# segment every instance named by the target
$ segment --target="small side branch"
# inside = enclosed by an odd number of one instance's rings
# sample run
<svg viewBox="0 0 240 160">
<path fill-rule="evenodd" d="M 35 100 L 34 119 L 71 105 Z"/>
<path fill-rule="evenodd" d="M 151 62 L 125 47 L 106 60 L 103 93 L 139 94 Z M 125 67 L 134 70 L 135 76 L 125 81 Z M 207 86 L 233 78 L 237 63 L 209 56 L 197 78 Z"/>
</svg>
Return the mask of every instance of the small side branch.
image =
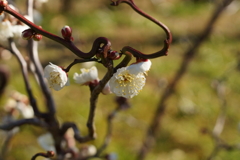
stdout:
<svg viewBox="0 0 240 160">
<path fill-rule="evenodd" d="M 38 153 L 34 155 L 31 159 L 31 160 L 35 160 L 37 157 L 41 157 L 50 158 L 54 156 L 55 155 L 53 151 L 48 151 L 45 153 Z"/>
<path fill-rule="evenodd" d="M 168 27 L 162 23 L 144 12 L 139 8 L 136 6 L 133 0 L 116 0 L 118 1 L 111 0 L 111 5 L 116 6 L 117 6 L 121 3 L 125 3 L 129 5 L 132 9 L 142 16 L 146 18 L 154 23 L 163 29 L 166 34 L 167 38 L 168 39 L 164 40 L 164 46 L 160 51 L 150 54 L 145 54 L 129 46 L 127 46 L 123 47 L 122 52 L 122 53 L 129 52 L 133 54 L 136 57 L 147 59 L 158 58 L 156 57 L 166 56 L 170 45 L 172 41 L 172 35 Z"/>
<path fill-rule="evenodd" d="M 35 97 L 33 95 L 31 87 L 29 82 L 28 75 L 27 64 L 22 55 L 16 46 L 16 45 L 12 38 L 9 38 L 9 42 L 10 50 L 16 57 L 19 62 L 21 67 L 21 71 L 23 76 L 24 81 L 30 102 L 31 105 L 34 111 L 34 114 L 38 117 L 40 117 L 41 113 L 39 111 Z"/>
<path fill-rule="evenodd" d="M 47 128 L 48 125 L 44 122 L 36 118 L 31 118 L 29 119 L 23 119 L 19 120 L 6 124 L 0 125 L 0 129 L 3 130 L 7 131 L 11 130 L 16 127 L 18 127 L 22 125 L 28 125 L 26 124 L 38 126 L 40 127 Z"/>
</svg>

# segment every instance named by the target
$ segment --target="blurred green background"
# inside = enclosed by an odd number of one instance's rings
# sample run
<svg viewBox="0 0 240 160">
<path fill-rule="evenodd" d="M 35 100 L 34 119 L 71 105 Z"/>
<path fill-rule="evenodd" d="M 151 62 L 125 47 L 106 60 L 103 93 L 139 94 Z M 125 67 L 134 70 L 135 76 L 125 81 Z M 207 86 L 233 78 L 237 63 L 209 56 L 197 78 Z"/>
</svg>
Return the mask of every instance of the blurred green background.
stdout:
<svg viewBox="0 0 240 160">
<path fill-rule="evenodd" d="M 212 137 L 201 132 L 204 129 L 212 130 L 215 124 L 221 109 L 221 103 L 213 86 L 213 82 L 220 79 L 226 90 L 225 98 L 227 103 L 226 120 L 221 138 L 231 145 L 240 144 L 239 119 L 240 69 L 239 71 L 240 49 L 239 45 L 240 37 L 240 2 L 235 0 L 223 13 L 218 20 L 210 37 L 203 43 L 185 75 L 178 85 L 176 92 L 167 102 L 167 108 L 161 123 L 161 127 L 155 145 L 147 156 L 146 160 L 205 160 L 212 152 L 214 145 Z M 135 0 L 136 4 L 143 10 L 168 26 L 173 35 L 173 42 L 167 56 L 152 60 L 152 67 L 148 74 L 146 85 L 140 94 L 130 100 L 131 108 L 120 112 L 113 121 L 113 126 L 112 140 L 105 152 L 118 154 L 118 160 L 130 160 L 135 159 L 137 153 L 140 148 L 149 124 L 164 89 L 179 67 L 184 53 L 194 42 L 207 23 L 213 12 L 217 1 L 198 0 L 200 1 L 182 0 Z M 60 30 L 65 24 L 72 27 L 75 44 L 83 51 L 88 52 L 91 48 L 93 41 L 100 36 L 106 37 L 111 41 L 113 50 L 120 50 L 125 46 L 131 46 L 147 54 L 161 49 L 165 35 L 161 29 L 149 21 L 140 16 L 124 3 L 117 7 L 110 6 L 110 0 L 69 0 L 69 6 L 63 6 L 61 1 L 50 1 L 38 9 L 42 14 L 41 26 L 46 30 L 60 36 Z M 60 122 L 69 121 L 76 122 L 83 134 L 87 134 L 86 124 L 89 108 L 89 101 L 90 93 L 88 87 L 75 84 L 72 78 L 74 73 L 84 66 L 80 64 L 73 67 L 69 74 L 71 85 L 57 92 L 52 90 L 53 95 L 57 105 L 57 116 Z M 19 133 L 12 138 L 7 160 L 29 160 L 33 154 L 43 150 L 37 142 L 36 138 L 47 131 L 31 126 L 22 126 Z M 60 66 L 66 67 L 76 56 L 67 49 L 51 40 L 44 38 L 39 44 L 39 55 L 43 66 L 51 62 Z M 97 139 L 91 143 L 98 147 L 102 144 L 106 131 L 106 117 L 116 106 L 113 95 L 100 95 L 96 115 Z M 17 61 L 14 57 L 7 61 L 0 60 L 2 64 L 7 64 L 11 72 L 11 78 L 5 94 L 1 101 L 1 106 L 3 106 L 10 90 L 16 90 L 22 93 L 26 93 Z M 240 150 L 227 151 L 223 150 L 216 155 L 215 160 L 237 160 L 240 156 Z M 43 97 L 32 75 L 31 82 L 35 95 L 42 110 L 45 110 Z M 99 70 L 99 77 L 103 77 L 106 71 L 103 66 L 96 64 Z M 23 13 L 25 9 L 23 1 L 16 1 Z M 5 115 L 2 107 L 1 118 Z M 24 48 L 20 48 L 24 54 Z"/>
</svg>

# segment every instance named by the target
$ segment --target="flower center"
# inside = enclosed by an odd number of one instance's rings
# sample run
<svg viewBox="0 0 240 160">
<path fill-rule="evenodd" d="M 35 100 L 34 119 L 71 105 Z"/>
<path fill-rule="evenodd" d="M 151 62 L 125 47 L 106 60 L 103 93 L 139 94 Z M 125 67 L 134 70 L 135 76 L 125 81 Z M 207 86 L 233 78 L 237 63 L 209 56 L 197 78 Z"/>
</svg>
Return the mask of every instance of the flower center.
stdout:
<svg viewBox="0 0 240 160">
<path fill-rule="evenodd" d="M 50 74 L 50 78 L 51 84 L 56 84 L 60 85 L 61 83 L 60 73 L 58 72 L 51 72 Z"/>
<path fill-rule="evenodd" d="M 122 86 L 125 86 L 132 82 L 134 79 L 131 74 L 127 73 L 125 74 L 119 74 L 118 76 L 118 80 L 117 78 L 118 83 Z"/>
</svg>

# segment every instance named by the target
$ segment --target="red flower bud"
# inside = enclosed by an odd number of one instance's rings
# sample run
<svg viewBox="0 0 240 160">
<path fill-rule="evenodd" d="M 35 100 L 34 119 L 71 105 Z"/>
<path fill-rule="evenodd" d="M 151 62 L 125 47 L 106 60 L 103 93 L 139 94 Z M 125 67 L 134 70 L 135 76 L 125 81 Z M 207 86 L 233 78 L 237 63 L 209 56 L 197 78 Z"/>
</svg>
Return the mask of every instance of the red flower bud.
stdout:
<svg viewBox="0 0 240 160">
<path fill-rule="evenodd" d="M 8 4 L 9 3 L 5 0 L 1 0 L 0 3 L 1 8 L 2 7 L 6 7 Z"/>
<path fill-rule="evenodd" d="M 110 51 L 108 54 L 108 58 L 112 60 L 116 60 L 120 58 L 122 56 L 116 51 Z"/>
<path fill-rule="evenodd" d="M 34 34 L 33 36 L 33 40 L 38 41 L 40 41 L 42 39 L 42 35 L 40 34 Z"/>
<path fill-rule="evenodd" d="M 64 26 L 61 30 L 62 35 L 65 40 L 73 41 L 72 33 L 72 29 L 68 26 Z"/>
<path fill-rule="evenodd" d="M 22 33 L 22 38 L 26 40 L 28 40 L 32 38 L 33 36 L 33 30 L 31 29 L 26 29 L 28 30 L 24 30 Z"/>
</svg>

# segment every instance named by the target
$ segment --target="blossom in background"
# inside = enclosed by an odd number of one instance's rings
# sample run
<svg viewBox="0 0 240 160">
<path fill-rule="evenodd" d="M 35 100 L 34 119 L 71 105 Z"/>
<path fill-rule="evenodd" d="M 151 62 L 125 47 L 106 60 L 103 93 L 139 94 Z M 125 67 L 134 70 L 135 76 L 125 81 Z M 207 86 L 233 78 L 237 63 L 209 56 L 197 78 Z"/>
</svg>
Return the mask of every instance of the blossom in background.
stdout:
<svg viewBox="0 0 240 160">
<path fill-rule="evenodd" d="M 54 140 L 51 134 L 50 133 L 46 133 L 44 134 L 39 137 L 38 138 L 37 140 L 40 146 L 47 151 L 52 151 L 56 152 L 54 145 Z"/>
<path fill-rule="evenodd" d="M 93 83 L 97 81 L 98 83 L 98 72 L 96 67 L 94 66 L 89 69 L 87 69 L 83 68 L 79 70 L 83 73 L 80 74 L 76 73 L 74 73 L 73 79 L 74 79 L 76 83 L 83 85 L 87 85 L 91 83 Z"/>
<path fill-rule="evenodd" d="M 1 14 L 3 15 L 0 15 L 0 43 L 5 46 L 8 44 L 8 38 L 20 38 L 23 31 L 27 29 L 28 28 L 30 28 L 27 25 L 23 24 L 24 25 L 19 25 L 13 24 L 9 21 L 13 21 L 11 20 L 9 20 L 5 18 L 5 14 Z M 25 16 L 26 18 L 28 17 L 26 16 Z"/>
<path fill-rule="evenodd" d="M 137 95 L 141 91 L 145 84 L 146 80 L 145 76 L 150 68 L 151 66 L 151 62 L 150 60 L 146 60 L 146 61 L 139 62 L 131 65 L 127 67 L 123 67 L 117 70 L 117 71 L 111 78 L 109 82 L 111 92 L 119 96 L 127 98 L 131 98 Z"/>
<path fill-rule="evenodd" d="M 16 118 L 20 118 L 17 116 L 20 116 L 24 118 L 30 118 L 34 117 L 34 112 L 31 105 L 29 104 L 29 100 L 27 96 L 20 93 L 16 91 L 14 91 L 11 95 L 11 96 L 7 101 L 4 107 L 5 111 L 6 111 Z"/>
<path fill-rule="evenodd" d="M 48 81 L 49 87 L 52 88 L 57 91 L 61 89 L 65 86 L 69 85 L 69 82 L 67 74 L 63 69 L 58 66 L 51 63 L 45 67 L 44 70 L 44 76 Z"/>
<path fill-rule="evenodd" d="M 0 38 L 1 44 L 3 43 L 5 43 L 3 44 L 8 43 L 8 38 L 13 37 L 12 26 L 10 22 L 11 21 L 5 20 L 3 21 L 1 21 L 0 24 Z"/>
</svg>

